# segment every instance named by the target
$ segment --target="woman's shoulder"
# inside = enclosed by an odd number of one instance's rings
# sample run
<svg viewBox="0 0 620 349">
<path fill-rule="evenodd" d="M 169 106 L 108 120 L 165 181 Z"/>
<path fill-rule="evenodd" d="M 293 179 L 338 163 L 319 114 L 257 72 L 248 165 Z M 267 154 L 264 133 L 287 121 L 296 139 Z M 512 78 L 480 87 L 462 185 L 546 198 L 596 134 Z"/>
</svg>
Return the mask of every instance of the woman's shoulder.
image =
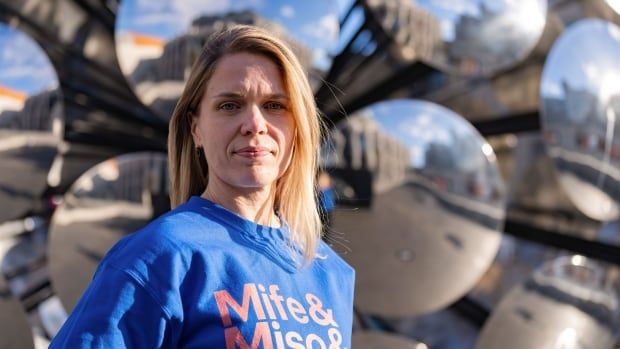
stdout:
<svg viewBox="0 0 620 349">
<path fill-rule="evenodd" d="M 327 266 L 328 270 L 333 270 L 333 271 L 342 275 L 350 274 L 354 275 L 355 271 L 353 267 L 349 264 L 328 244 L 321 240 L 318 246 L 315 261 L 316 262 Z"/>
<path fill-rule="evenodd" d="M 170 211 L 155 219 L 142 228 L 118 241 L 106 255 L 102 263 L 108 263 L 118 269 L 135 269 L 140 270 L 145 268 L 164 267 L 161 263 L 173 264 L 173 267 L 180 267 L 188 262 L 196 252 L 204 253 L 206 249 L 214 251 L 221 250 L 230 242 L 224 226 L 206 214 L 202 214 L 184 204 Z"/>
</svg>

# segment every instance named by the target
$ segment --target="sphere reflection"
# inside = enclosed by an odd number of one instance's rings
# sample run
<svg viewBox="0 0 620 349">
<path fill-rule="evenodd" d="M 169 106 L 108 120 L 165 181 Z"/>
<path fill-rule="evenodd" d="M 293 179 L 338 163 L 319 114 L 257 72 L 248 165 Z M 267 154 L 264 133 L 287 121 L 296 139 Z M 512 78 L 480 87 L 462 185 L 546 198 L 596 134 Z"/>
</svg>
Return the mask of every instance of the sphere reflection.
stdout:
<svg viewBox="0 0 620 349">
<path fill-rule="evenodd" d="M 61 131 L 62 100 L 59 91 L 58 77 L 48 57 L 35 41 L 23 33 L 0 22 L 0 98 L 0 222 L 21 217 L 39 206 L 39 200 L 47 186 L 46 180 L 56 153 Z"/>
<path fill-rule="evenodd" d="M 546 60 L 541 81 L 541 104 L 542 124 L 549 153 L 553 160 L 560 178 L 560 182 L 572 201 L 584 214 L 599 220 L 610 220 L 620 216 L 620 132 L 616 126 L 616 116 L 620 111 L 620 27 L 601 20 L 590 19 L 577 22 L 567 29 L 554 45 Z"/>
<path fill-rule="evenodd" d="M 90 281 L 97 265 L 112 245 L 125 235 L 134 232 L 162 213 L 169 210 L 167 166 L 167 156 L 161 153 L 137 153 L 125 155 L 105 161 L 83 174 L 64 197 L 63 202 L 54 213 L 51 224 L 48 250 L 49 266 L 53 287 L 68 311 L 72 309 Z"/>
<path fill-rule="evenodd" d="M 559 258 L 546 263 L 525 282 L 514 289 L 501 301 L 485 324 L 482 330 L 476 347 L 480 349 L 493 348 L 574 348 L 609 349 L 614 347 L 614 330 L 617 329 L 618 296 L 612 287 L 607 270 L 580 256 L 569 256 Z"/>
<path fill-rule="evenodd" d="M 456 0 L 451 1 L 419 0 L 417 5 L 432 14 L 438 20 L 441 31 L 441 42 L 436 43 L 431 62 L 453 73 L 469 75 L 491 75 L 498 71 L 513 65 L 525 58 L 537 43 L 544 29 L 547 11 L 547 0 L 524 0 L 520 1 L 502 0 L 470 0 L 466 1 Z"/>
<path fill-rule="evenodd" d="M 428 349 L 425 344 L 416 342 L 407 338 L 398 335 L 369 331 L 358 331 L 353 333 L 352 340 L 352 347 L 358 349 L 375 349 L 379 348 L 402 349 Z"/>
<path fill-rule="evenodd" d="M 430 55 L 422 58 L 439 67 L 452 73 L 468 75 L 481 75 L 488 76 L 507 68 L 523 60 L 535 46 L 542 34 L 546 20 L 547 0 L 523 0 L 519 1 L 505 0 L 455 0 L 451 1 L 437 0 L 419 0 L 410 6 L 416 8 L 415 12 L 419 22 L 426 24 L 424 35 L 420 35 L 418 30 L 411 33 L 416 39 L 417 45 L 433 47 Z M 432 35 L 426 35 L 428 30 Z"/>
<path fill-rule="evenodd" d="M 0 338 L 0 348 L 34 348 L 34 344 L 32 338 L 32 333 L 22 305 L 18 300 L 11 295 L 11 291 L 3 276 L 0 275 L 0 327 L 2 331 Z"/>
<path fill-rule="evenodd" d="M 499 230 L 503 223 L 505 202 L 503 185 L 492 149 L 466 120 L 448 110 L 432 103 L 410 100 L 396 100 L 378 103 L 353 115 L 339 124 L 332 132 L 323 150 L 326 167 L 333 177 L 339 204 L 363 205 L 367 208 L 335 210 L 334 229 L 345 234 L 351 251 L 343 255 L 357 270 L 356 302 L 360 309 L 376 314 L 395 316 L 415 315 L 440 308 L 459 298 L 471 288 L 493 260 L 501 238 Z"/>
<path fill-rule="evenodd" d="M 199 54 L 206 36 L 228 24 L 235 23 L 258 25 L 284 38 L 296 52 L 302 63 L 309 71 L 311 82 L 316 86 L 322 74 L 329 69 L 338 38 L 338 14 L 336 6 L 327 0 L 307 2 L 292 2 L 280 0 L 266 2 L 245 0 L 232 2 L 210 1 L 165 0 L 149 1 L 126 0 L 121 2 L 116 24 L 116 38 L 117 52 L 121 69 L 142 102 L 153 109 L 163 120 L 168 120 L 181 91 L 192 64 Z"/>
</svg>

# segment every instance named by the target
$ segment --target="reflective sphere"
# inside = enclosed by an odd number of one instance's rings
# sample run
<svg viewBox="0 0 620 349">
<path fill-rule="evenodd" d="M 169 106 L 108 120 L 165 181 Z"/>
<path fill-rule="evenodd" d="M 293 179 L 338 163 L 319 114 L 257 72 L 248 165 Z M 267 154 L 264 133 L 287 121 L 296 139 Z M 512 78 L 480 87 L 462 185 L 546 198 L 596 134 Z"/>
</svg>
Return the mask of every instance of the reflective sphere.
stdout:
<svg viewBox="0 0 620 349">
<path fill-rule="evenodd" d="M 500 230 L 505 214 L 505 198 L 503 185 L 492 148 L 465 119 L 442 107 L 428 102 L 409 100 L 394 100 L 378 103 L 356 113 L 336 126 L 323 150 L 324 165 L 332 176 L 338 202 L 342 208 L 335 211 L 333 232 L 328 238 L 338 251 L 338 233 L 344 234 L 349 251 L 342 256 L 357 269 L 356 305 L 362 310 L 375 314 L 390 316 L 409 316 L 436 310 L 460 298 L 475 284 L 492 262 L 501 240 Z M 345 203 L 356 209 L 344 208 Z"/>
<path fill-rule="evenodd" d="M 546 60 L 541 80 L 541 112 L 544 137 L 550 155 L 554 162 L 562 186 L 574 204 L 585 214 L 594 219 L 609 220 L 620 217 L 620 131 L 616 124 L 620 108 L 620 28 L 602 20 L 589 19 L 577 22 L 568 28 L 555 43 Z"/>
<path fill-rule="evenodd" d="M 369 331 L 358 331 L 353 333 L 352 338 L 352 348 L 359 349 L 381 349 L 385 348 L 394 349 L 428 349 L 425 344 L 416 342 L 407 338 L 398 335 Z"/>
<path fill-rule="evenodd" d="M 34 40 L 15 29 L 0 22 L 0 100 L 0 222 L 22 217 L 28 212 L 40 206 L 40 199 L 47 186 L 47 177 L 57 151 L 61 130 L 62 99 L 59 92 L 59 82 L 57 74 L 47 56 Z"/>
<path fill-rule="evenodd" d="M 480 334 L 476 348 L 480 349 L 501 348 L 511 349 L 522 348 L 571 348 L 610 349 L 614 347 L 614 332 L 618 327 L 618 295 L 611 286 L 606 270 L 580 256 L 558 258 L 546 263 L 525 282 L 512 290 L 493 311 L 492 315 L 486 322 Z"/>
<path fill-rule="evenodd" d="M 538 42 L 545 26 L 548 1 L 544 0 L 421 0 L 413 1 L 409 0 L 412 17 L 416 19 L 410 21 L 411 34 L 414 38 L 422 59 L 450 73 L 474 76 L 488 76 L 516 64 L 525 58 Z"/>
<path fill-rule="evenodd" d="M 155 111 L 164 121 L 169 119 L 193 63 L 200 53 L 207 36 L 226 25 L 234 23 L 258 25 L 284 38 L 290 45 L 308 71 L 311 82 L 317 87 L 323 73 L 329 70 L 338 39 L 338 10 L 334 3 L 328 0 L 306 1 L 257 1 L 243 0 L 231 2 L 213 1 L 163 0 L 149 1 L 123 0 L 120 5 L 116 25 L 116 39 L 117 53 L 121 69 L 140 100 Z"/>
<path fill-rule="evenodd" d="M 11 291 L 3 277 L 0 274 L 0 329 L 3 333 L 0 337 L 0 348 L 34 348 L 34 344 L 30 327 L 22 306 L 19 301 L 12 296 Z"/>
<path fill-rule="evenodd" d="M 65 195 L 62 203 L 53 214 L 49 235 L 48 255 L 52 286 L 68 312 L 72 309 L 90 281 L 99 262 L 107 252 L 120 238 L 141 228 L 153 219 L 169 209 L 167 163 L 166 153 L 134 153 L 120 156 L 106 161 L 94 167 L 82 175 Z"/>
</svg>

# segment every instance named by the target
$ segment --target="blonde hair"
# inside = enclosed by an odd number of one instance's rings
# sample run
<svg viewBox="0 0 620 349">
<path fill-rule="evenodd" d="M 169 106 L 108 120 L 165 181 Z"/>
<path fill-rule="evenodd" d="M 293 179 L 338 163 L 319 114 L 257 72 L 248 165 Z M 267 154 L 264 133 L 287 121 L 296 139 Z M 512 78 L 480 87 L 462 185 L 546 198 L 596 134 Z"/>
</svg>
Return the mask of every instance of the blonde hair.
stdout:
<svg viewBox="0 0 620 349">
<path fill-rule="evenodd" d="M 279 68 L 289 100 L 296 127 L 291 161 L 287 169 L 276 182 L 275 207 L 289 225 L 293 241 L 304 251 L 304 258 L 307 263 L 314 258 L 321 234 L 321 223 L 318 210 L 316 192 L 316 175 L 318 167 L 318 152 L 321 133 L 324 127 L 320 120 L 314 97 L 305 72 L 294 53 L 279 39 L 257 27 L 242 25 L 234 25 L 219 31 L 210 36 L 193 66 L 185 87 L 172 115 L 169 125 L 168 148 L 169 166 L 171 181 L 170 198 L 172 209 L 188 200 L 189 196 L 202 194 L 206 187 L 208 179 L 207 164 L 204 156 L 196 157 L 196 149 L 191 132 L 191 118 L 196 115 L 207 85 L 216 68 L 218 61 L 225 55 L 244 52 L 262 55 L 272 60 Z"/>
</svg>

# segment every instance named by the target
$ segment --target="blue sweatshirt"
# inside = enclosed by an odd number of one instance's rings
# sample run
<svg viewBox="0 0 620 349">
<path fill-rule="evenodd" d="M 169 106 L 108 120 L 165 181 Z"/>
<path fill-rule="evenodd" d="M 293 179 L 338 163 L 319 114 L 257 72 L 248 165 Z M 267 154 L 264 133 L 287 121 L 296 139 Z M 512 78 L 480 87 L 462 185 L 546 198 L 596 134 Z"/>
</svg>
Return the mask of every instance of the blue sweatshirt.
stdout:
<svg viewBox="0 0 620 349">
<path fill-rule="evenodd" d="M 301 266 L 301 251 L 291 248 L 289 231 L 286 225 L 278 229 L 256 224 L 220 206 L 200 197 L 192 197 L 189 201 L 157 219 L 139 231 L 119 241 L 101 262 L 90 285 L 49 348 L 184 348 L 227 349 L 243 348 L 284 349 L 320 348 L 327 349 L 350 349 L 351 342 L 354 270 L 321 241 L 316 257 L 310 265 Z"/>
</svg>

